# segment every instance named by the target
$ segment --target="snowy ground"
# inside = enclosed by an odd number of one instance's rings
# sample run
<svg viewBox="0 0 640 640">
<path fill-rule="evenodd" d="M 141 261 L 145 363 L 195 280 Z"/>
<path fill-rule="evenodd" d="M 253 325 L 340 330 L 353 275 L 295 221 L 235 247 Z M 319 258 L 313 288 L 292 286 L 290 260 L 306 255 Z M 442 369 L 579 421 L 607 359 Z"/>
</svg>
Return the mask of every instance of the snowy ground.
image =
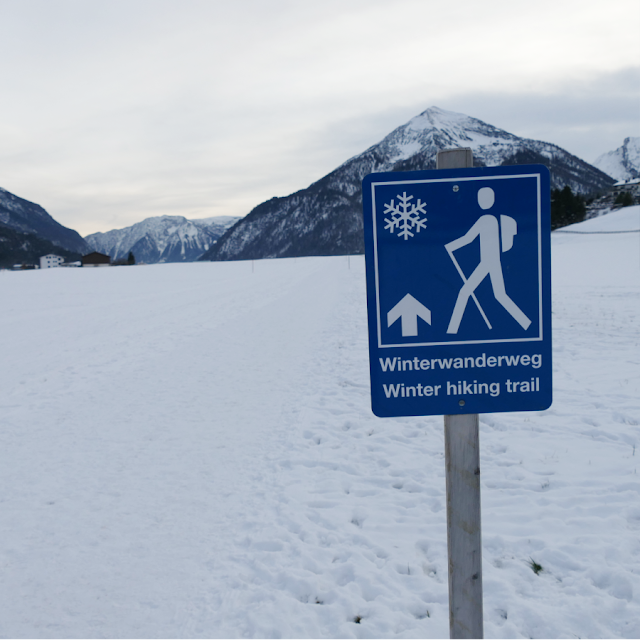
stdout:
<svg viewBox="0 0 640 640">
<path fill-rule="evenodd" d="M 0 273 L 2 355 L 0 409 L 0 637 L 448 637 L 445 501 L 442 418 L 377 419 L 370 412 L 363 258 L 340 257 L 241 262 Z M 485 622 L 486 637 L 640 637 L 640 288 L 640 234 L 553 233 L 555 402 L 547 412 L 481 415 Z M 593 232 L 640 228 L 640 207 L 632 207 L 567 229 Z M 532 560 L 543 567 L 538 575 L 530 567 Z"/>
</svg>

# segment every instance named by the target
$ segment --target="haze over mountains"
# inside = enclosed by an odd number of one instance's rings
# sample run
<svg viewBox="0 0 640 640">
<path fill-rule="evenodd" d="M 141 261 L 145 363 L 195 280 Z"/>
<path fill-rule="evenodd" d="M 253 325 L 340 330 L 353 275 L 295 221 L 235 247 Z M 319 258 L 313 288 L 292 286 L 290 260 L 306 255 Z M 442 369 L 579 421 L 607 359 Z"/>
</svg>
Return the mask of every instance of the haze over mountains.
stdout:
<svg viewBox="0 0 640 640">
<path fill-rule="evenodd" d="M 355 156 L 310 186 L 285 197 L 274 198 L 258 205 L 244 218 L 226 216 L 191 221 L 181 216 L 163 216 L 148 218 L 131 226 L 81 238 L 78 233 L 59 224 L 40 206 L 0 189 L 0 267 L 13 261 L 36 261 L 39 255 L 56 252 L 72 260 L 93 250 L 110 255 L 113 260 L 124 260 L 131 251 L 139 263 L 184 262 L 199 260 L 228 260 L 363 253 L 361 180 L 371 172 L 434 169 L 437 150 L 455 147 L 472 147 L 476 167 L 539 163 L 549 166 L 553 188 L 570 187 L 574 193 L 587 194 L 605 191 L 617 181 L 640 177 L 640 138 L 628 137 L 620 148 L 603 154 L 591 165 L 553 144 L 519 137 L 469 116 L 431 107 L 362 153 Z"/>
<path fill-rule="evenodd" d="M 569 185 L 573 192 L 585 194 L 610 187 L 615 181 L 602 171 L 553 144 L 519 137 L 469 116 L 431 107 L 391 133 L 381 141 L 305 189 L 283 198 L 274 198 L 258 206 L 227 232 L 201 259 L 206 260 L 225 260 L 322 255 L 356 254 L 363 252 L 361 180 L 368 174 L 374 172 L 434 169 L 437 150 L 456 147 L 472 147 L 475 166 L 492 166 L 540 163 L 548 166 L 551 172 L 552 189 Z"/>
</svg>

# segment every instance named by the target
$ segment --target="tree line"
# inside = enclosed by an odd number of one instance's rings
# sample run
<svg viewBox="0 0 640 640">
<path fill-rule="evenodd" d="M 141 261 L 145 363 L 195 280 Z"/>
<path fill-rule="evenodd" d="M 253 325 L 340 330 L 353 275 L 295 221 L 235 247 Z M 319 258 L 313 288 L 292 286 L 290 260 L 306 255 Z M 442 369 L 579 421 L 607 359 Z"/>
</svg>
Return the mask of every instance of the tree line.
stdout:
<svg viewBox="0 0 640 640">
<path fill-rule="evenodd" d="M 583 221 L 585 218 L 587 207 L 594 199 L 587 199 L 583 196 L 579 194 L 574 194 L 568 185 L 561 189 L 553 189 L 551 193 L 551 230 Z M 631 193 L 627 191 L 621 191 L 616 197 L 613 202 L 614 206 L 626 207 L 634 204 L 634 199 Z"/>
</svg>

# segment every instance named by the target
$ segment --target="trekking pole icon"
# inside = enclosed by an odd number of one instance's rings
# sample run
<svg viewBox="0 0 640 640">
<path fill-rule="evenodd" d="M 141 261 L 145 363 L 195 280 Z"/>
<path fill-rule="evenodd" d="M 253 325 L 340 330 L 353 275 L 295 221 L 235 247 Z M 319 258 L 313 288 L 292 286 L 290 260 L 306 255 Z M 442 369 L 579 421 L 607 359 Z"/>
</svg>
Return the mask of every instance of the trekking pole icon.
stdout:
<svg viewBox="0 0 640 640">
<path fill-rule="evenodd" d="M 500 254 L 512 249 L 514 237 L 517 233 L 517 223 L 512 217 L 500 215 L 500 223 L 495 215 L 487 214 L 481 216 L 463 236 L 445 245 L 446 249 L 463 281 L 463 285 L 458 295 L 447 331 L 450 334 L 457 334 L 470 297 L 473 299 L 489 329 L 493 328 L 474 293 L 486 276 L 490 277 L 493 293 L 496 299 L 525 331 L 531 325 L 530 320 L 506 293 Z M 477 236 L 480 241 L 480 263 L 467 279 L 454 256 L 454 251 L 473 242 Z M 478 191 L 478 204 L 484 210 L 490 209 L 495 202 L 495 194 L 492 188 L 484 187 Z"/>
</svg>

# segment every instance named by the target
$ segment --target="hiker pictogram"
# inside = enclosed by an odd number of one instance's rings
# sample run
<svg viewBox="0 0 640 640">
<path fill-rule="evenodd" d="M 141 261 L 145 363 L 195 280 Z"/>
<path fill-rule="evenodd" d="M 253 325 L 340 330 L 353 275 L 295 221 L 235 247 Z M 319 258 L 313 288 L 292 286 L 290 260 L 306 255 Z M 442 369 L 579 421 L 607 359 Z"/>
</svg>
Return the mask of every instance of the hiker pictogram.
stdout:
<svg viewBox="0 0 640 640">
<path fill-rule="evenodd" d="M 474 301 L 488 328 L 492 330 L 492 326 L 475 294 L 476 290 L 485 278 L 489 275 L 495 298 L 517 322 L 526 331 L 532 322 L 509 296 L 506 291 L 501 261 L 501 252 L 509 251 L 513 246 L 514 238 L 517 233 L 517 221 L 510 216 L 500 215 L 500 222 L 495 215 L 487 214 L 481 216 L 463 236 L 444 245 L 463 282 L 455 304 L 447 330 L 447 334 L 457 334 L 470 298 Z M 478 236 L 480 244 L 480 260 L 478 265 L 467 279 L 455 257 L 454 252 L 474 241 Z M 480 209 L 490 210 L 495 202 L 495 193 L 491 187 L 484 187 L 478 190 L 477 198 Z"/>
</svg>

